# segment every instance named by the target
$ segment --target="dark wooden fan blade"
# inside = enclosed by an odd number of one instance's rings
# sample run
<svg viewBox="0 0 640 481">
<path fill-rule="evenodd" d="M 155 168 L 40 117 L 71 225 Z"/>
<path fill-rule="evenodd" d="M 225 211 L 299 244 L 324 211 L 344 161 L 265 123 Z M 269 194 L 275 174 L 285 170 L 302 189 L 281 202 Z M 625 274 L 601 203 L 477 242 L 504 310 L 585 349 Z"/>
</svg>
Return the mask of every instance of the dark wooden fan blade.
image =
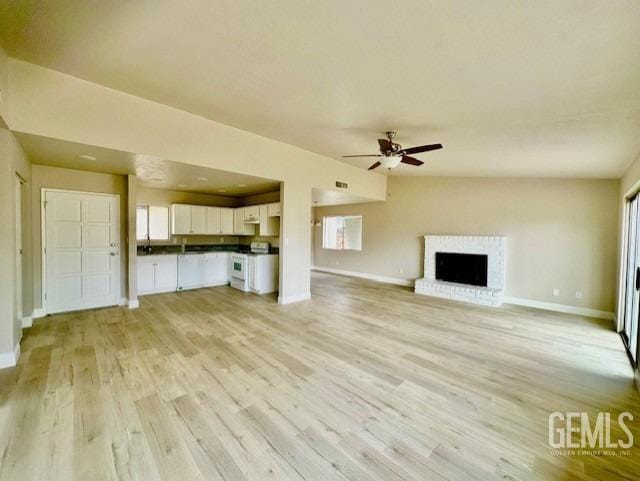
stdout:
<svg viewBox="0 0 640 481">
<path fill-rule="evenodd" d="M 363 157 L 380 157 L 383 155 L 381 154 L 366 154 L 362 155 L 343 155 L 342 158 L 346 158 Z"/>
<path fill-rule="evenodd" d="M 389 140 L 387 139 L 378 139 L 378 141 L 381 151 L 385 152 L 387 151 L 391 151 L 393 150 L 393 146 Z"/>
<path fill-rule="evenodd" d="M 415 158 L 411 157 L 405 155 L 405 156 L 402 157 L 401 162 L 404 163 L 416 166 L 420 166 L 420 165 L 424 164 L 424 162 Z"/>
<path fill-rule="evenodd" d="M 426 145 L 420 146 L 404 149 L 401 150 L 401 153 L 406 154 L 413 154 L 425 152 L 435 150 L 441 149 L 443 146 L 440 144 L 429 144 L 431 145 Z"/>
<path fill-rule="evenodd" d="M 379 162 L 377 162 L 375 163 L 368 168 L 368 170 L 372 170 L 376 168 L 382 164 Z"/>
</svg>

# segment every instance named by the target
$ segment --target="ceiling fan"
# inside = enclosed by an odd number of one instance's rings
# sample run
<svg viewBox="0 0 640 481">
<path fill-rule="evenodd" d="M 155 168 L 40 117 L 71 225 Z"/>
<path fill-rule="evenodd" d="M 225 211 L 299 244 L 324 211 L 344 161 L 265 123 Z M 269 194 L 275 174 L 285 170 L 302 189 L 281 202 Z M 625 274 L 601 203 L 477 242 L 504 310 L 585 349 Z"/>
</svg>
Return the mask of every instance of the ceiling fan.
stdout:
<svg viewBox="0 0 640 481">
<path fill-rule="evenodd" d="M 442 148 L 442 144 L 432 144 L 403 149 L 401 145 L 392 141 L 396 136 L 396 132 L 388 130 L 385 134 L 387 139 L 378 139 L 380 154 L 352 155 L 343 155 L 342 158 L 365 157 L 377 157 L 381 159 L 370 166 L 368 170 L 372 170 L 380 166 L 390 169 L 397 167 L 401 163 L 417 166 L 421 166 L 424 162 L 408 155 L 440 149 Z"/>
</svg>

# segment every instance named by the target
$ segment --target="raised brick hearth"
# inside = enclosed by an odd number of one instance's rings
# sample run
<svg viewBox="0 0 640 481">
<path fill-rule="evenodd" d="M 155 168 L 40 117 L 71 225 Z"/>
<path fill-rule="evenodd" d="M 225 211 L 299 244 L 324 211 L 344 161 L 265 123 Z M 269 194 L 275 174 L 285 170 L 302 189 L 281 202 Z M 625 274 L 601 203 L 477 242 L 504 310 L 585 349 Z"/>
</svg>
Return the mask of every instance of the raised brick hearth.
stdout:
<svg viewBox="0 0 640 481">
<path fill-rule="evenodd" d="M 425 240 L 424 277 L 415 281 L 415 293 L 468 302 L 482 305 L 497 306 L 501 305 L 503 300 L 505 287 L 506 237 L 502 236 L 438 236 L 426 235 Z M 487 277 L 487 287 L 482 287 L 441 281 L 436 279 L 435 272 L 435 264 L 436 252 L 476 254 L 484 254 L 488 256 Z"/>
</svg>

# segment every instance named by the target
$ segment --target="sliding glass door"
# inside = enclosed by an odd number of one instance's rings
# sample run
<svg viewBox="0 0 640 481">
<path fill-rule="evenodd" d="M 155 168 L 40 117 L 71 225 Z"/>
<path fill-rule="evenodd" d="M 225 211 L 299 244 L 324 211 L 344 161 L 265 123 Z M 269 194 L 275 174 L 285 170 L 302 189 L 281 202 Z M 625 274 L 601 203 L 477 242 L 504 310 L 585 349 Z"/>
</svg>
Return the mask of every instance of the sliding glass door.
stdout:
<svg viewBox="0 0 640 481">
<path fill-rule="evenodd" d="M 629 200 L 627 225 L 628 227 L 627 236 L 626 279 L 625 294 L 623 336 L 634 365 L 637 365 L 638 322 L 640 294 L 640 220 L 639 197 L 637 194 Z"/>
</svg>

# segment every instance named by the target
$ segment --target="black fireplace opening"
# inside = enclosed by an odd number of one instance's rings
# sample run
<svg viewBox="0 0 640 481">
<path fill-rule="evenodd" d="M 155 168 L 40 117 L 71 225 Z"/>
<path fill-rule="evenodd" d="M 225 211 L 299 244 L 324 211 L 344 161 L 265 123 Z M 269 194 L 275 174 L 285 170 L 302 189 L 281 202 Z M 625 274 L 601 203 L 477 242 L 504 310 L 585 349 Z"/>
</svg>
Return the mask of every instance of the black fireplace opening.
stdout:
<svg viewBox="0 0 640 481">
<path fill-rule="evenodd" d="M 436 279 L 450 282 L 487 287 L 488 255 L 478 254 L 452 253 L 436 252 Z"/>
</svg>

